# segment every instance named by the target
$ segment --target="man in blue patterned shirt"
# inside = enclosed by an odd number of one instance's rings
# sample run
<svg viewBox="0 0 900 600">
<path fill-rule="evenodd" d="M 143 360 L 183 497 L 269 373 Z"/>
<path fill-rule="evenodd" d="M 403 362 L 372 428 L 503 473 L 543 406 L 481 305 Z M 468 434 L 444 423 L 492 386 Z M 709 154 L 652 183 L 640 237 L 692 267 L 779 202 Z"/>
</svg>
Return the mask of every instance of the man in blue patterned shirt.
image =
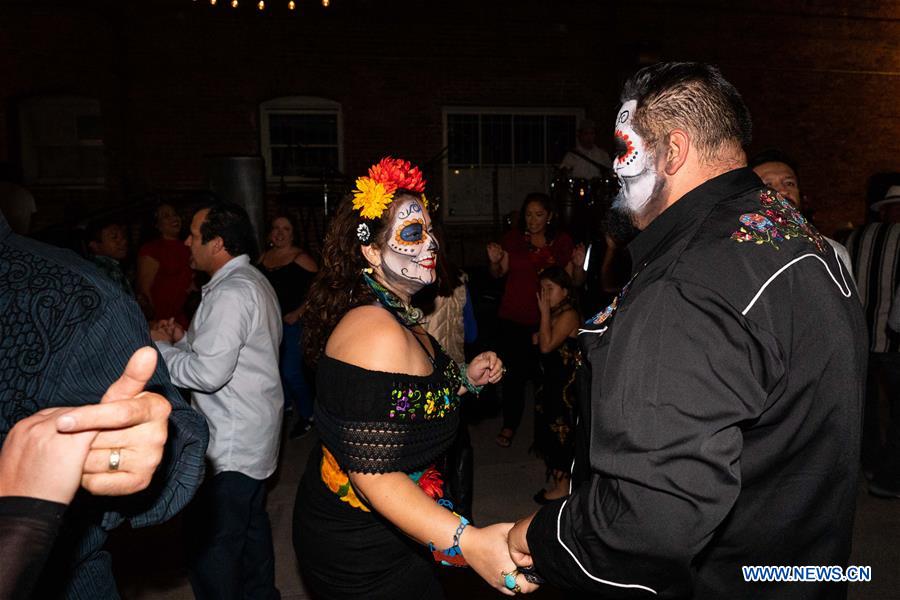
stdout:
<svg viewBox="0 0 900 600">
<path fill-rule="evenodd" d="M 135 350 L 151 343 L 146 325 L 136 302 L 76 255 L 14 234 L 0 214 L 0 443 L 16 422 L 45 408 L 98 403 L 111 383 L 117 379 Z M 118 599 L 109 553 L 102 550 L 108 531 L 128 519 L 133 528 L 161 523 L 173 516 L 189 501 L 203 477 L 203 461 L 209 434 L 203 418 L 187 406 L 171 383 L 164 362 L 160 359 L 146 389 L 164 395 L 172 405 L 164 457 L 146 491 L 123 498 L 99 498 L 123 492 L 110 489 L 88 489 L 93 495 L 81 492 L 69 507 L 34 598 Z M 114 468 L 122 461 L 122 471 L 144 458 L 138 445 L 132 451 L 130 443 L 123 443 Z M 141 438 L 139 426 L 129 432 L 129 440 Z"/>
</svg>

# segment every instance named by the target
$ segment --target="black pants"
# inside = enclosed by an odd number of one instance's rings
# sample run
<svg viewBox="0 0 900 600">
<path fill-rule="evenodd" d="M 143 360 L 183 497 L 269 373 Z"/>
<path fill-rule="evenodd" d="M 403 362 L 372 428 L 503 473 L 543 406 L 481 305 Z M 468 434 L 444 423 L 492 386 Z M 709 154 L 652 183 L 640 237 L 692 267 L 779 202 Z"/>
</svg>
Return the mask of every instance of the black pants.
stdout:
<svg viewBox="0 0 900 600">
<path fill-rule="evenodd" d="M 516 431 L 521 423 L 524 407 L 525 384 L 528 379 L 533 379 L 537 371 L 537 350 L 532 341 L 532 336 L 537 327 L 524 325 L 505 320 L 500 320 L 500 356 L 503 361 L 507 371 L 502 381 L 502 401 L 503 427 Z"/>
<path fill-rule="evenodd" d="M 220 600 L 232 599 L 275 600 L 281 598 L 274 581 L 274 554 L 270 522 L 265 507 L 266 494 L 265 481 L 254 479 L 238 472 L 227 471 L 206 480 L 185 515 L 185 524 L 189 549 L 189 578 L 197 600 L 215 599 Z"/>
<path fill-rule="evenodd" d="M 882 485 L 894 489 L 900 489 L 900 353 L 870 353 L 867 384 L 862 453 L 863 469 L 874 471 L 876 481 Z M 881 432 L 880 403 L 883 388 L 889 403 L 889 420 L 885 429 L 884 443 L 882 443 Z"/>
</svg>

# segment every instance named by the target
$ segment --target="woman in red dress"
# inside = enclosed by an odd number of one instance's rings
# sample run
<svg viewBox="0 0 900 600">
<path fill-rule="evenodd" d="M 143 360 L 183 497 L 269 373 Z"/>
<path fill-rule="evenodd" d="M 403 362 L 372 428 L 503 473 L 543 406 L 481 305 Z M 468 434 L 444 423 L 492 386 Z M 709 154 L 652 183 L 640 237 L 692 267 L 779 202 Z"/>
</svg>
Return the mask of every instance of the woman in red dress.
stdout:
<svg viewBox="0 0 900 600">
<path fill-rule="evenodd" d="M 158 239 L 145 243 L 138 251 L 137 282 L 139 298 L 143 306 L 148 309 L 150 320 L 157 320 L 173 318 L 185 329 L 189 326 L 189 320 L 184 307 L 193 279 L 193 273 L 190 263 L 190 250 L 184 243 L 181 236 L 182 220 L 175 208 L 168 204 L 162 204 L 155 210 L 155 225 L 160 234 Z"/>
</svg>

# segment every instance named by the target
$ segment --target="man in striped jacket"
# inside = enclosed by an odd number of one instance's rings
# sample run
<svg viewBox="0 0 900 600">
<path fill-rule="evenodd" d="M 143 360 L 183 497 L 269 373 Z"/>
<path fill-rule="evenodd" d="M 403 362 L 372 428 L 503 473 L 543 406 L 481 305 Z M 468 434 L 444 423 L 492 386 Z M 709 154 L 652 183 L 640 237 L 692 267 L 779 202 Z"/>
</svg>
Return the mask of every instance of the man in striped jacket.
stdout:
<svg viewBox="0 0 900 600">
<path fill-rule="evenodd" d="M 860 299 L 864 306 L 870 338 L 870 352 L 862 448 L 862 467 L 870 479 L 869 490 L 874 495 L 887 498 L 900 498 L 900 334 L 888 328 L 888 319 L 895 291 L 900 280 L 900 185 L 891 185 L 884 197 L 872 203 L 870 209 L 878 212 L 878 220 L 854 232 L 847 241 L 854 264 Z M 890 405 L 891 422 L 887 428 L 886 438 L 882 444 L 879 420 L 879 408 L 882 385 Z M 900 183 L 900 174 L 896 174 L 896 181 Z"/>
</svg>

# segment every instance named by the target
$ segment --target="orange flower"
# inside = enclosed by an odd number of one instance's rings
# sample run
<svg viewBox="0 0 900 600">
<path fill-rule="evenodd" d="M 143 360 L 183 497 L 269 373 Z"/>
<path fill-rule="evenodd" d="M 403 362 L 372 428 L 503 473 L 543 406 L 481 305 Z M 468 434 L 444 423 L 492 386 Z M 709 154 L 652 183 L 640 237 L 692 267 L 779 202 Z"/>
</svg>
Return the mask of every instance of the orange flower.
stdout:
<svg viewBox="0 0 900 600">
<path fill-rule="evenodd" d="M 369 177 L 382 184 L 388 192 L 393 193 L 397 188 L 422 193 L 425 188 L 425 181 L 420 170 L 408 161 L 386 157 L 369 169 Z"/>
</svg>

